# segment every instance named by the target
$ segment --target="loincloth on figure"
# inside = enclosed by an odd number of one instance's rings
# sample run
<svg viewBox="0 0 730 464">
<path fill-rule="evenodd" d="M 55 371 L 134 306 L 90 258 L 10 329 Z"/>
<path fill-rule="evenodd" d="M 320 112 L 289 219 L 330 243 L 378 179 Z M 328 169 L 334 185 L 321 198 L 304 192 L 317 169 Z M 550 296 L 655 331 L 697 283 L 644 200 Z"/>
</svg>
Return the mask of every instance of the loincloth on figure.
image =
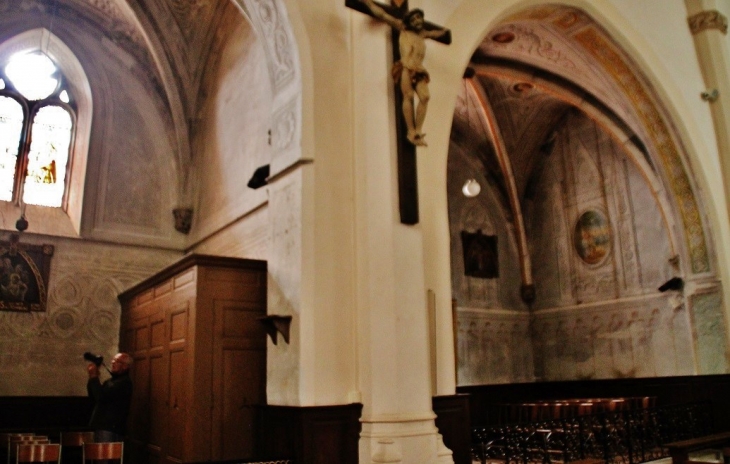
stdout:
<svg viewBox="0 0 730 464">
<path fill-rule="evenodd" d="M 415 70 L 411 69 L 407 69 L 410 77 L 411 83 L 414 87 L 417 83 L 421 82 L 430 83 L 430 78 L 429 73 L 425 69 Z M 392 71 L 392 75 L 395 83 L 399 83 L 402 76 L 403 69 L 404 67 L 402 61 L 398 60 L 393 66 Z"/>
</svg>

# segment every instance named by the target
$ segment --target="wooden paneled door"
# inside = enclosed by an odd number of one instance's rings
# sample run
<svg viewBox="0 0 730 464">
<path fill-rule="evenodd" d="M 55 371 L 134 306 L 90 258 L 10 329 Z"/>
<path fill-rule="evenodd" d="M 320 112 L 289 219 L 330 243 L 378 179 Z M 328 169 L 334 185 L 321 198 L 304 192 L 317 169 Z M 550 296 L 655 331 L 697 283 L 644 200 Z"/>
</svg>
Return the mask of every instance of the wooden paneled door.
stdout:
<svg viewBox="0 0 730 464">
<path fill-rule="evenodd" d="M 253 459 L 258 408 L 259 405 L 265 404 L 265 378 L 259 374 L 266 371 L 266 342 L 263 327 L 256 319 L 263 315 L 255 305 L 246 305 L 225 301 L 216 301 L 214 305 L 214 329 L 215 335 L 213 365 L 214 374 L 213 393 L 213 419 L 212 440 L 214 444 L 213 460 Z"/>
</svg>

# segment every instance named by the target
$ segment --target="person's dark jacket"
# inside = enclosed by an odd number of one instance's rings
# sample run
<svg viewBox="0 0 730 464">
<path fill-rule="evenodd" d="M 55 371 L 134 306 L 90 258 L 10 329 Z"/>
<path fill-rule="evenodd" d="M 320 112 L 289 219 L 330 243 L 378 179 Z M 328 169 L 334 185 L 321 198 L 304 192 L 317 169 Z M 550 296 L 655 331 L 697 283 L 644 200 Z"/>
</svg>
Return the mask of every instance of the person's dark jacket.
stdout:
<svg viewBox="0 0 730 464">
<path fill-rule="evenodd" d="M 112 378 L 108 379 L 102 384 L 98 377 L 88 379 L 87 386 L 88 394 L 95 402 L 89 425 L 93 430 L 107 430 L 122 435 L 126 435 L 126 425 L 132 397 L 132 382 L 128 372 L 117 374 L 112 374 Z"/>
</svg>

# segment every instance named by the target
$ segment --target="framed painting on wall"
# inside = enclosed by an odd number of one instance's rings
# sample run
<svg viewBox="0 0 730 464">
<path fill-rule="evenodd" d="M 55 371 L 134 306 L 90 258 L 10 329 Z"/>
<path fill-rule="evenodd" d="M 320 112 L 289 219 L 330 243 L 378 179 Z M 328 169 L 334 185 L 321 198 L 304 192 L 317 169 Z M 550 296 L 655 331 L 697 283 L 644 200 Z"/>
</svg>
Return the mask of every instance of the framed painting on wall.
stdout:
<svg viewBox="0 0 730 464">
<path fill-rule="evenodd" d="M 479 229 L 476 233 L 472 233 L 464 231 L 461 232 L 463 250 L 464 266 L 464 271 L 466 276 L 489 279 L 495 278 L 499 278 L 499 269 L 497 249 L 497 236 L 492 236 L 484 235 Z"/>
<path fill-rule="evenodd" d="M 0 311 L 45 311 L 46 308 L 51 259 L 55 248 L 51 245 L 41 245 L 19 244 L 16 239 L 9 242 L 0 242 Z"/>
</svg>

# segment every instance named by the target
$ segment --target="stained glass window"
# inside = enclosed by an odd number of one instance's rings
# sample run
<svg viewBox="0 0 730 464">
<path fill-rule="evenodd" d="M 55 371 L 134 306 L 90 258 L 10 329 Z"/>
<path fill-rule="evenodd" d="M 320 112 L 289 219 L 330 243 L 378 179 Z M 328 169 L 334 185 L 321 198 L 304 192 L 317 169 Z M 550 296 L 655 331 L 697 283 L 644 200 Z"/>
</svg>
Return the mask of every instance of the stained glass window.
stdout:
<svg viewBox="0 0 730 464">
<path fill-rule="evenodd" d="M 24 120 L 24 113 L 21 104 L 16 100 L 6 96 L 0 95 L 0 201 L 11 201 L 13 197 L 14 182 L 16 169 L 17 160 Z"/>
<path fill-rule="evenodd" d="M 41 100 L 50 96 L 57 88 L 59 81 L 54 75 L 56 72 L 56 67 L 50 59 L 43 53 L 38 52 L 14 55 L 6 66 L 5 71 L 6 75 L 13 84 L 16 90 L 29 100 Z"/>
<path fill-rule="evenodd" d="M 60 207 L 64 191 L 66 167 L 71 139 L 72 121 L 71 117 L 67 110 L 59 106 L 47 106 L 40 108 L 33 119 L 31 131 L 33 135 L 28 156 L 27 172 L 23 196 L 23 202 L 30 204 L 54 207 Z"/>
<path fill-rule="evenodd" d="M 0 201 L 10 201 L 50 207 L 61 207 L 63 203 L 66 175 L 74 129 L 72 97 L 63 84 L 63 77 L 49 57 L 39 52 L 13 55 L 0 71 L 0 80 L 5 84 L 0 89 Z"/>
</svg>

